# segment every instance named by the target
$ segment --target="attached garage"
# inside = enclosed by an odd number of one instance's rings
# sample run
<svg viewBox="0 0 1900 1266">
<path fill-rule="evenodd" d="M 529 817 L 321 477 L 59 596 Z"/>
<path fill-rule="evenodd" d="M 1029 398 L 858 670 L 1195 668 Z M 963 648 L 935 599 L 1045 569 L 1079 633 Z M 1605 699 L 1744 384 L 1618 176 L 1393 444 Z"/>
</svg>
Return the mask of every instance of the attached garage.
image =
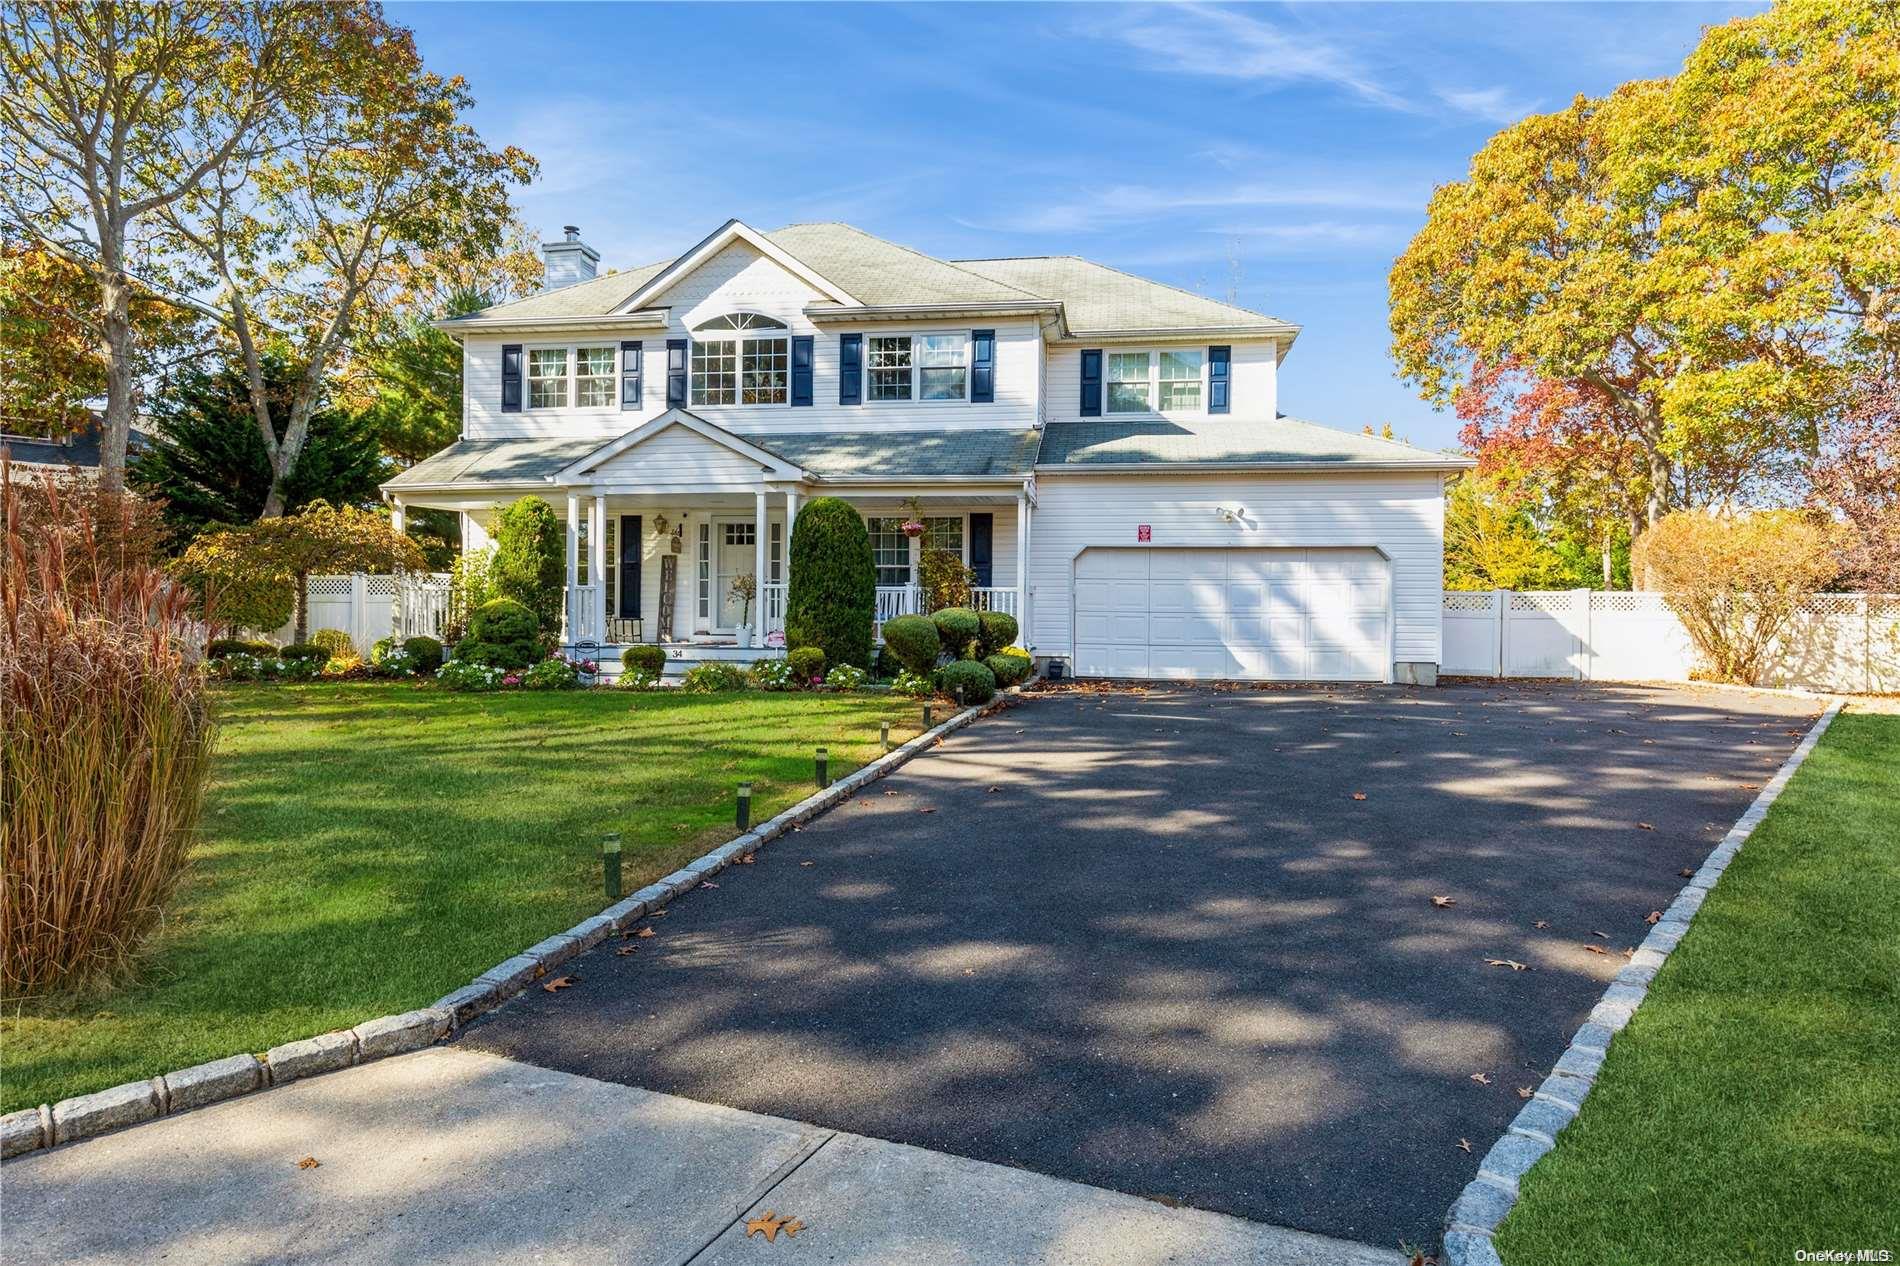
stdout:
<svg viewBox="0 0 1900 1266">
<path fill-rule="evenodd" d="M 1077 675 L 1125 678 L 1386 681 L 1391 663 L 1392 585 L 1387 559 L 1375 549 L 1220 548 L 1089 548 L 1074 557 L 1074 671 Z"/>
</svg>

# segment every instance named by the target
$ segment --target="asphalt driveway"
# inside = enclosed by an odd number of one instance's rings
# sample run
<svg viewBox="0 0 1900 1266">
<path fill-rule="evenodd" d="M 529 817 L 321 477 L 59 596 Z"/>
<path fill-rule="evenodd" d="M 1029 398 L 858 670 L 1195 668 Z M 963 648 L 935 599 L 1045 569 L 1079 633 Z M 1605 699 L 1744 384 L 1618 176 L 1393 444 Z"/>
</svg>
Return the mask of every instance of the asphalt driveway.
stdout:
<svg viewBox="0 0 1900 1266">
<path fill-rule="evenodd" d="M 1447 1207 L 1623 961 L 1624 954 L 1794 746 L 1820 705 L 1786 697 L 1681 689 L 1542 683 L 1241 691 L 1169 689 L 1050 693 L 983 721 L 651 920 L 656 936 L 609 943 L 566 968 L 580 983 L 556 995 L 533 990 L 468 1030 L 465 1044 L 562 1070 L 1075 1179 L 1090 1184 L 1389 1247 L 1432 1243 Z"/>
</svg>

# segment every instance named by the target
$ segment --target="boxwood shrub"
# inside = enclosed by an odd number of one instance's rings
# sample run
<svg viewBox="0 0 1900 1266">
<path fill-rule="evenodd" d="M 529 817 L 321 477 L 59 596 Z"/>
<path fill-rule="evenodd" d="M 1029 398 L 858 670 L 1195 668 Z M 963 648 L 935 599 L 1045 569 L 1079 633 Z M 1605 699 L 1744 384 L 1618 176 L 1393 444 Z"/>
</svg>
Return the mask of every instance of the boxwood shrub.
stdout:
<svg viewBox="0 0 1900 1266">
<path fill-rule="evenodd" d="M 523 669 L 537 661 L 539 623 L 534 613 L 521 602 L 508 598 L 496 598 L 478 608 L 471 617 L 468 635 L 454 648 L 455 659 L 506 669 Z"/>
<path fill-rule="evenodd" d="M 441 642 L 433 637 L 419 635 L 405 640 L 402 649 L 409 656 L 416 671 L 423 674 L 432 674 L 444 663 L 444 650 Z"/>
<path fill-rule="evenodd" d="M 1019 633 L 1018 621 L 1008 613 L 997 611 L 984 611 L 979 614 L 979 657 L 986 659 L 1014 643 Z"/>
<path fill-rule="evenodd" d="M 988 701 L 996 692 L 997 678 L 986 664 L 974 661 L 960 660 L 946 665 L 937 671 L 935 683 L 938 690 L 965 705 L 978 704 Z"/>
<path fill-rule="evenodd" d="M 308 644 L 325 648 L 331 658 L 353 657 L 357 654 L 356 649 L 347 632 L 337 629 L 321 628 L 310 633 L 307 640 Z"/>
<path fill-rule="evenodd" d="M 931 616 L 941 642 L 941 652 L 960 660 L 970 658 L 981 629 L 979 617 L 974 610 L 952 607 L 939 610 Z"/>
<path fill-rule="evenodd" d="M 261 658 L 274 657 L 278 655 L 277 648 L 269 642 L 230 638 L 211 639 L 207 644 L 205 655 L 206 659 L 218 659 L 231 654 L 244 654 Z"/>
<path fill-rule="evenodd" d="M 622 665 L 624 669 L 643 673 L 652 680 L 657 680 L 663 675 L 667 654 L 662 647 L 652 644 L 636 644 L 625 649 L 622 654 Z"/>
<path fill-rule="evenodd" d="M 799 685 L 804 685 L 823 677 L 827 660 L 823 649 L 815 646 L 800 646 L 790 652 L 787 658 L 794 681 Z"/>
<path fill-rule="evenodd" d="M 982 661 L 993 673 L 999 686 L 1006 687 L 1018 684 L 1029 677 L 1032 667 L 1032 660 L 1028 654 L 1016 648 L 1009 648 L 988 656 Z"/>
<path fill-rule="evenodd" d="M 929 618 L 916 615 L 904 615 L 886 622 L 882 630 L 885 647 L 905 669 L 914 674 L 926 676 L 933 672 L 941 649 L 941 641 L 937 627 Z"/>
<path fill-rule="evenodd" d="M 279 658 L 287 660 L 317 661 L 325 664 L 331 657 L 331 652 L 325 647 L 308 642 L 293 643 L 284 647 L 277 653 Z"/>
</svg>

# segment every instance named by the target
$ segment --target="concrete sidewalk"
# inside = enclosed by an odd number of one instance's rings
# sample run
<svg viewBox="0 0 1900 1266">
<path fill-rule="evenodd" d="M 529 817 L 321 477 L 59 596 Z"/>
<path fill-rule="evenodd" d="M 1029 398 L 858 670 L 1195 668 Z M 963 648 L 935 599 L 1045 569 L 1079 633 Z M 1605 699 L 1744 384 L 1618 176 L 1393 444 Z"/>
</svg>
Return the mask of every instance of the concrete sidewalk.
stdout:
<svg viewBox="0 0 1900 1266">
<path fill-rule="evenodd" d="M 0 1255 L 9 1263 L 390 1263 L 450 1261 L 687 1265 L 777 1260 L 861 1264 L 1097 1263 L 1245 1263 L 1270 1266 L 1394 1266 L 1397 1253 L 1153 1202 L 1022 1171 L 565 1074 L 467 1050 L 438 1048 L 339 1072 L 5 1163 Z M 805 1223 L 796 1238 L 746 1237 L 745 1222 L 769 1209 Z"/>
</svg>

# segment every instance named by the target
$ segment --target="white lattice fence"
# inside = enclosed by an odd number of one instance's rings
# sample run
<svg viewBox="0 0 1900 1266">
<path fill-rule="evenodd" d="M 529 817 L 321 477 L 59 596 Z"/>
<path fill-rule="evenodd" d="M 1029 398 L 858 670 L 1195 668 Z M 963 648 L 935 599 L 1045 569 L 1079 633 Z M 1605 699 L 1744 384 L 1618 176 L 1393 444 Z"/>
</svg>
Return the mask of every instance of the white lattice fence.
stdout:
<svg viewBox="0 0 1900 1266">
<path fill-rule="evenodd" d="M 1459 675 L 1552 677 L 1594 680 L 1689 680 L 1698 660 L 1684 627 L 1660 594 L 1577 591 L 1500 591 L 1446 592 L 1442 608 L 1442 672 Z M 1900 595 L 1822 594 L 1812 598 L 1778 645 L 1764 684 L 1857 692 L 1900 690 Z"/>
<path fill-rule="evenodd" d="M 347 633 L 360 653 L 367 654 L 371 645 L 385 636 L 439 636 L 448 610 L 449 576 L 445 573 L 404 574 L 402 578 L 402 628 L 397 630 L 395 618 L 398 578 L 392 574 L 341 574 L 309 576 L 306 591 L 307 629 L 339 629 Z M 295 620 L 272 634 L 281 643 L 292 640 Z"/>
</svg>

